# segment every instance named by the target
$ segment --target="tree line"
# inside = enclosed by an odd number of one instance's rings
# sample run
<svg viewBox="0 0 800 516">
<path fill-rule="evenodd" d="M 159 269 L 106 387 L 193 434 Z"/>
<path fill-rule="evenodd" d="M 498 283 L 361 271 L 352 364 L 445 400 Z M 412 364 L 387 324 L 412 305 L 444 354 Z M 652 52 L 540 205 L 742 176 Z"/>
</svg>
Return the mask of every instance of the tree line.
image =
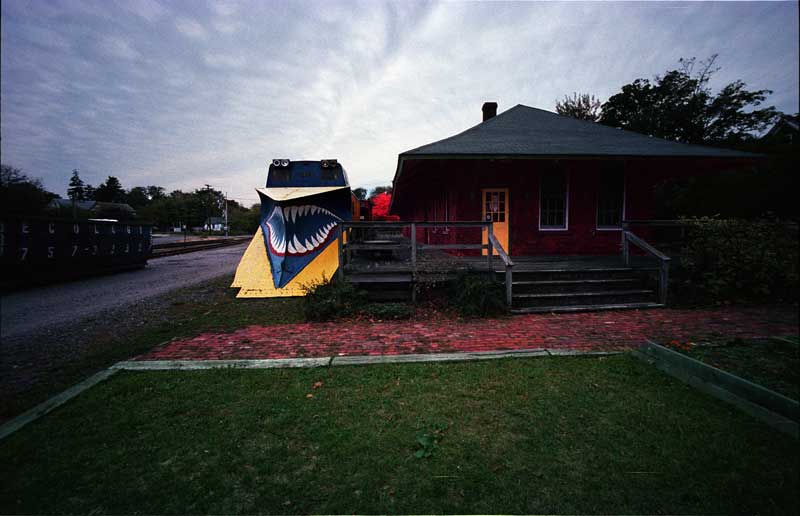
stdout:
<svg viewBox="0 0 800 516">
<path fill-rule="evenodd" d="M 20 170 L 7 165 L 2 165 L 2 201 L 4 214 L 15 215 L 41 215 L 48 214 L 67 217 L 133 218 L 154 224 L 157 228 L 165 230 L 177 227 L 190 229 L 203 227 L 206 222 L 213 217 L 223 218 L 227 208 L 229 231 L 248 233 L 256 230 L 259 220 L 260 204 L 246 207 L 231 199 L 226 199 L 224 193 L 207 185 L 190 192 L 177 190 L 167 193 L 163 187 L 155 185 L 137 186 L 126 190 L 116 176 L 109 176 L 101 184 L 94 186 L 83 181 L 78 170 L 73 170 L 68 183 L 67 196 L 71 202 L 62 207 L 49 207 L 50 202 L 61 197 L 45 189 L 39 179 L 29 177 Z M 130 206 L 134 212 L 121 209 L 122 204 Z"/>
</svg>

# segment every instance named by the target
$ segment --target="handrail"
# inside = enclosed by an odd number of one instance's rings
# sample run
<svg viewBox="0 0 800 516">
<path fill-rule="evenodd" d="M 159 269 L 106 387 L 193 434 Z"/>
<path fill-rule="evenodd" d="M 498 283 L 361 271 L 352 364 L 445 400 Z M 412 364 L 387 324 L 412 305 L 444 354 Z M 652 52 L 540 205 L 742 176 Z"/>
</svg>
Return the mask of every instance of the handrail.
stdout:
<svg viewBox="0 0 800 516">
<path fill-rule="evenodd" d="M 390 227 L 397 227 L 401 228 L 411 226 L 412 224 L 418 227 L 486 227 L 491 226 L 492 222 L 480 221 L 426 221 L 422 222 L 404 221 L 342 221 L 338 223 L 344 227 L 360 228 L 369 227 L 377 227 L 381 228 Z"/>
<path fill-rule="evenodd" d="M 496 237 L 493 233 L 493 224 L 489 221 L 427 221 L 423 222 L 403 221 L 340 221 L 337 226 L 337 234 L 339 257 L 338 277 L 344 280 L 344 268 L 349 259 L 350 251 L 354 249 L 374 250 L 385 249 L 410 248 L 411 270 L 413 281 L 417 279 L 417 251 L 423 249 L 481 249 L 487 251 L 486 259 L 489 273 L 494 277 L 495 272 L 491 262 L 495 248 L 505 268 L 506 303 L 510 309 L 512 301 L 512 274 L 511 270 L 514 264 Z M 417 231 L 419 227 L 424 228 L 437 227 L 484 228 L 487 236 L 486 243 L 476 244 L 421 244 L 417 242 Z M 409 244 L 394 242 L 389 245 L 345 242 L 345 236 L 349 228 L 409 228 Z M 412 300 L 414 296 L 416 290 L 412 289 Z"/>
<path fill-rule="evenodd" d="M 629 243 L 632 243 L 641 249 L 659 260 L 659 300 L 661 304 L 666 304 L 667 300 L 669 276 L 669 269 L 671 258 L 634 234 L 628 230 L 622 230 L 622 253 L 623 259 L 626 265 L 630 265 L 630 258 Z"/>
<path fill-rule="evenodd" d="M 634 234 L 629 231 L 625 231 L 626 237 L 628 241 L 634 243 L 638 247 L 652 255 L 660 260 L 665 261 L 671 260 L 671 258 Z M 629 261 L 629 255 L 626 259 L 626 265 Z"/>
<path fill-rule="evenodd" d="M 673 226 L 678 227 L 689 226 L 685 221 L 674 219 L 630 219 L 630 220 L 621 220 L 622 227 L 624 228 L 630 225 L 653 226 L 664 226 L 668 227 Z"/>
<path fill-rule="evenodd" d="M 507 307 L 510 309 L 512 305 L 513 296 L 512 289 L 513 284 L 512 269 L 514 264 L 503 248 L 496 236 L 492 232 L 488 232 L 488 238 L 489 246 L 488 253 L 491 258 L 493 252 L 493 248 L 497 250 L 498 255 L 503 262 L 505 267 L 505 290 Z M 493 270 L 490 267 L 490 274 L 494 274 Z"/>
<path fill-rule="evenodd" d="M 489 239 L 493 246 L 495 250 L 497 250 L 499 256 L 505 265 L 513 267 L 514 264 L 494 234 L 490 234 Z"/>
</svg>

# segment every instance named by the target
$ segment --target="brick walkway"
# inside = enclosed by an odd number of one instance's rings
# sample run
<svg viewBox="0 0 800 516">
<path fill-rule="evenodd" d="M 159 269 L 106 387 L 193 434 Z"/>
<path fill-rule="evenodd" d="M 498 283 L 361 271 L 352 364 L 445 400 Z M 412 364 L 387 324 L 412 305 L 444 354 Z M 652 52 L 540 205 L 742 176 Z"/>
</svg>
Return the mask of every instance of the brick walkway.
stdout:
<svg viewBox="0 0 800 516">
<path fill-rule="evenodd" d="M 230 333 L 204 334 L 188 339 L 171 341 L 141 356 L 136 360 L 203 360 L 288 358 L 342 355 L 368 355 L 509 350 L 544 348 L 595 351 L 623 350 L 638 346 L 647 338 L 662 342 L 676 339 L 680 341 L 703 341 L 736 337 L 757 337 L 798 334 L 797 310 L 791 307 L 769 308 L 746 308 L 738 307 L 707 310 L 686 310 L 672 309 L 516 316 L 505 318 L 461 322 L 451 319 L 407 321 L 290 324 L 273 326 L 250 326 Z"/>
</svg>

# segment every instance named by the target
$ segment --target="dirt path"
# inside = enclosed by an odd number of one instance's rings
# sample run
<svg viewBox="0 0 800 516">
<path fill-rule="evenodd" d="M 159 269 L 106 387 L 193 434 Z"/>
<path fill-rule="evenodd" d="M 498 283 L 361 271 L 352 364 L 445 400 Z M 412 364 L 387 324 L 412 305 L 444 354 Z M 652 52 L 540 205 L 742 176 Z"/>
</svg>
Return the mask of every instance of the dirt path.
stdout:
<svg viewBox="0 0 800 516">
<path fill-rule="evenodd" d="M 180 288 L 200 283 L 233 272 L 247 245 L 235 246 L 167 257 L 151 259 L 147 267 L 139 270 L 34 288 L 5 295 L 0 300 L 0 336 L 3 340 L 31 336 L 62 325 L 69 325 L 110 310 L 116 310 Z"/>
</svg>

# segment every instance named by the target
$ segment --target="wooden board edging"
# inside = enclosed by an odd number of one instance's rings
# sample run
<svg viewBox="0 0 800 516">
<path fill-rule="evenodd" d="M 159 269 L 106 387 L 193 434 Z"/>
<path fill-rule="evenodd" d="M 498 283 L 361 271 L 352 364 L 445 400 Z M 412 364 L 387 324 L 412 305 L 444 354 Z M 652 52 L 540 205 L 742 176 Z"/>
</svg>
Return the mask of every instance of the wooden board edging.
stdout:
<svg viewBox="0 0 800 516">
<path fill-rule="evenodd" d="M 796 438 L 800 437 L 800 428 L 798 424 L 798 402 L 764 387 L 670 349 L 648 340 L 632 354 L 643 361 L 656 366 L 660 370 L 706 393 L 736 406 L 743 411 L 777 429 Z"/>
</svg>

